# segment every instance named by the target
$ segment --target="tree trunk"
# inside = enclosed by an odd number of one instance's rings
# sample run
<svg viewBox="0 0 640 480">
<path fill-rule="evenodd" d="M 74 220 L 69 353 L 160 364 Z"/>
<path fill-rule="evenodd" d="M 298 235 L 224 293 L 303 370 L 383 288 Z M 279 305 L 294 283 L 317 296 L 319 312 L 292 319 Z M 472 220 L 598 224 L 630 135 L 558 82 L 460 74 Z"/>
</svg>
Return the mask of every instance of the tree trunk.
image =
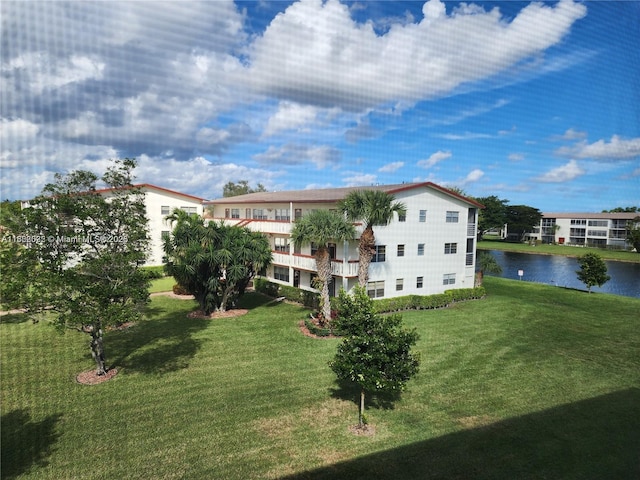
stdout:
<svg viewBox="0 0 640 480">
<path fill-rule="evenodd" d="M 475 287 L 481 287 L 483 283 L 483 270 L 481 270 L 476 273 L 475 283 Z"/>
<path fill-rule="evenodd" d="M 358 425 L 362 428 L 364 425 L 364 416 L 365 396 L 365 392 L 363 388 L 361 391 L 360 397 L 359 414 L 359 421 Z"/>
<path fill-rule="evenodd" d="M 321 293 L 321 298 L 322 308 L 320 322 L 323 327 L 330 323 L 331 317 L 331 306 L 329 292 L 329 282 L 331 278 L 331 261 L 328 249 L 323 246 L 318 248 L 316 255 L 316 261 L 318 273 L 318 278 L 322 284 Z"/>
<path fill-rule="evenodd" d="M 368 226 L 363 232 L 360 238 L 358 250 L 359 250 L 359 265 L 358 276 L 359 286 L 366 287 L 368 280 L 368 272 L 371 261 L 375 252 L 375 238 L 372 227 Z"/>
<path fill-rule="evenodd" d="M 93 325 L 90 330 L 91 338 L 90 346 L 91 348 L 92 357 L 96 363 L 96 371 L 97 375 L 102 375 L 106 374 L 105 359 L 103 341 L 103 334 L 102 330 L 99 326 Z"/>
</svg>

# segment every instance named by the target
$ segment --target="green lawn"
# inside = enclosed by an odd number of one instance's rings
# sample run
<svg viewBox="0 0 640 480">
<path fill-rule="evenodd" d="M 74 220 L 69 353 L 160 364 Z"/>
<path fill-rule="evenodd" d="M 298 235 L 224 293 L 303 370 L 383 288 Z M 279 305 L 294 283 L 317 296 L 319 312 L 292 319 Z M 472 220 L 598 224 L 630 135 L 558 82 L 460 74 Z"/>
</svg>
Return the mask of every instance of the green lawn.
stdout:
<svg viewBox="0 0 640 480">
<path fill-rule="evenodd" d="M 166 276 L 161 278 L 152 280 L 151 285 L 149 291 L 151 293 L 164 292 L 171 291 L 176 282 L 172 276 Z"/>
<path fill-rule="evenodd" d="M 212 320 L 187 319 L 186 314 L 195 308 L 195 302 L 154 296 L 149 309 L 149 318 L 126 331 L 106 333 L 106 359 L 120 370 L 113 380 L 93 387 L 74 383 L 76 373 L 92 368 L 85 335 L 73 332 L 62 335 L 45 323 L 34 325 L 19 316 L 2 317 L 0 327 L 0 359 L 2 367 L 2 478 L 67 479 L 252 479 L 257 478 L 540 479 L 637 479 L 640 469 L 640 299 L 582 292 L 491 277 L 485 279 L 489 297 L 441 310 L 404 313 L 405 324 L 420 331 L 421 371 L 399 400 L 381 396 L 370 403 L 366 414 L 377 431 L 373 437 L 353 436 L 347 428 L 357 421 L 356 392 L 337 385 L 327 365 L 339 340 L 311 339 L 300 334 L 296 323 L 308 313 L 296 305 L 267 303 L 263 297 L 251 293 L 244 302 L 251 312 L 243 317 Z"/>
<path fill-rule="evenodd" d="M 640 253 L 626 251 L 595 248 L 588 248 L 576 246 L 544 244 L 534 246 L 524 243 L 505 242 L 501 240 L 486 240 L 477 242 L 477 248 L 480 250 L 500 250 L 530 253 L 558 255 L 576 257 L 583 255 L 588 252 L 595 252 L 604 259 L 640 263 Z"/>
</svg>

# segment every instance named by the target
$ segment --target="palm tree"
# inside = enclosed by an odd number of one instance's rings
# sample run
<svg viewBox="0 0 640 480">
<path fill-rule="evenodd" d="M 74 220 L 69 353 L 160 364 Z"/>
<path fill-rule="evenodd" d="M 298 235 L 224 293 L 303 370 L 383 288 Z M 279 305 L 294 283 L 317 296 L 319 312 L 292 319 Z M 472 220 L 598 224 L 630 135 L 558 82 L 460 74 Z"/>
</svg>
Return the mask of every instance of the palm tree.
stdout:
<svg viewBox="0 0 640 480">
<path fill-rule="evenodd" d="M 479 252 L 477 259 L 477 263 L 479 271 L 477 272 L 476 281 L 476 286 L 478 287 L 482 286 L 483 280 L 484 272 L 490 273 L 498 275 L 502 273 L 502 269 L 495 259 L 490 253 L 486 252 Z"/>
<path fill-rule="evenodd" d="M 331 279 L 331 261 L 328 243 L 332 241 L 343 241 L 355 238 L 356 234 L 354 226 L 343 217 L 327 210 L 314 210 L 296 221 L 291 232 L 291 241 L 297 246 L 314 243 L 317 247 L 315 257 L 318 279 L 321 284 L 321 315 L 320 322 L 323 326 L 330 321 L 331 313 L 329 294 L 329 283 Z"/>
<path fill-rule="evenodd" d="M 375 252 L 375 238 L 372 226 L 387 226 L 394 217 L 394 212 L 401 216 L 406 215 L 406 206 L 400 202 L 396 202 L 393 195 L 380 190 L 354 190 L 338 203 L 339 210 L 343 212 L 349 221 L 362 221 L 366 226 L 360 237 L 358 250 L 359 254 L 359 268 L 358 275 L 359 285 L 365 287 L 367 283 L 369 266 Z"/>
</svg>

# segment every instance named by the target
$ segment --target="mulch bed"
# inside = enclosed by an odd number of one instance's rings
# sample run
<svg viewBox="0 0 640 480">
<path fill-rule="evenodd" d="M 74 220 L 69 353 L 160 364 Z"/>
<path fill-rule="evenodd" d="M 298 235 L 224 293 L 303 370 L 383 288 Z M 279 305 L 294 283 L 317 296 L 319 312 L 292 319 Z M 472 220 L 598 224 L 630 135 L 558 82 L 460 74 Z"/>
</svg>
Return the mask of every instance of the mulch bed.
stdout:
<svg viewBox="0 0 640 480">
<path fill-rule="evenodd" d="M 349 430 L 352 434 L 360 436 L 372 436 L 376 434 L 376 430 L 374 425 L 365 424 L 361 426 L 359 425 L 353 425 L 349 427 Z"/>
<path fill-rule="evenodd" d="M 233 309 L 222 312 L 214 312 L 209 315 L 205 315 L 203 311 L 199 310 L 192 312 L 187 315 L 188 318 L 208 319 L 229 318 L 241 316 L 247 314 L 249 310 L 245 309 Z"/>
<path fill-rule="evenodd" d="M 119 371 L 115 368 L 109 370 L 103 375 L 98 375 L 94 369 L 87 371 L 81 373 L 76 376 L 76 381 L 81 384 L 86 385 L 94 385 L 102 383 L 107 381 L 116 376 Z"/>
<path fill-rule="evenodd" d="M 301 320 L 298 325 L 300 330 L 302 334 L 310 338 L 319 339 L 329 339 L 342 338 L 340 337 L 332 334 L 325 336 L 320 336 L 313 333 L 309 330 L 304 320 Z"/>
</svg>

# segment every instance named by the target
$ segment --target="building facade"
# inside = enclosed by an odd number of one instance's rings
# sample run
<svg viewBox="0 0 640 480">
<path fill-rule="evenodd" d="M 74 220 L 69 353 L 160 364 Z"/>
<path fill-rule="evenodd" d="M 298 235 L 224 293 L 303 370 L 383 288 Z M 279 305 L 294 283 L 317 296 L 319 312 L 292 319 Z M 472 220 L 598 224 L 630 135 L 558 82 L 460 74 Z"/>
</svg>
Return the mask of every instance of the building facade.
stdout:
<svg viewBox="0 0 640 480">
<path fill-rule="evenodd" d="M 545 243 L 554 243 L 572 245 L 619 248 L 623 249 L 631 247 L 626 241 L 628 223 L 634 220 L 640 213 L 629 212 L 631 213 L 543 213 L 539 226 L 527 236 Z"/>
<path fill-rule="evenodd" d="M 166 220 L 167 216 L 176 209 L 180 209 L 184 211 L 202 216 L 203 214 L 203 202 L 205 199 L 186 194 L 149 184 L 139 184 L 134 186 L 140 188 L 144 195 L 144 200 L 148 219 L 148 223 L 150 242 L 149 254 L 145 265 L 150 266 L 157 266 L 163 264 L 164 250 L 163 251 L 164 238 L 170 234 L 172 227 Z M 108 197 L 112 189 L 98 190 L 103 195 Z"/>
<path fill-rule="evenodd" d="M 472 288 L 474 284 L 476 237 L 478 212 L 482 205 L 430 182 L 409 184 L 275 192 L 261 192 L 204 202 L 207 218 L 249 228 L 267 234 L 273 253 L 273 262 L 266 272 L 266 277 L 274 282 L 311 290 L 316 268 L 314 256 L 316 246 L 308 245 L 298 248 L 289 241 L 294 221 L 314 209 L 336 210 L 338 201 L 352 191 L 370 189 L 381 190 L 391 194 L 407 208 L 406 216 L 400 218 L 396 215 L 388 226 L 374 226 L 376 253 L 370 266 L 367 290 L 372 298 L 386 298 L 411 294 L 428 295 L 458 288 Z M 349 292 L 358 282 L 358 239 L 330 244 L 333 276 L 329 291 L 335 296 L 341 287 Z M 365 226 L 356 224 L 358 236 Z"/>
</svg>

